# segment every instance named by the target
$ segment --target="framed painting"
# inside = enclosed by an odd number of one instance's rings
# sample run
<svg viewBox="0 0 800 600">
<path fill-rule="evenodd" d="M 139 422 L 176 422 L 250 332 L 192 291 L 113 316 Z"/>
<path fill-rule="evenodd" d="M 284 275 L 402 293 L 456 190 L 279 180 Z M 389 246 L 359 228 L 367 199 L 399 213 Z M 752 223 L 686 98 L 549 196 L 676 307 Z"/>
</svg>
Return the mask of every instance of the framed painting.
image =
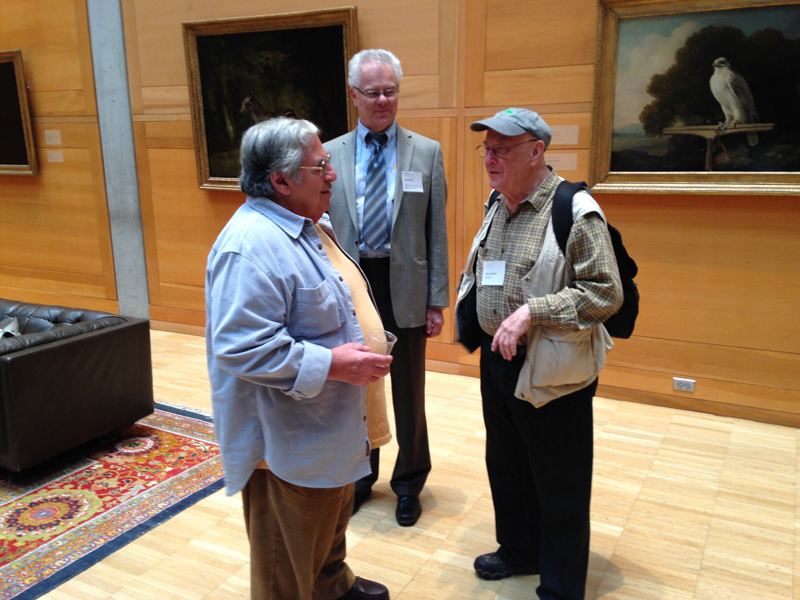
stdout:
<svg viewBox="0 0 800 600">
<path fill-rule="evenodd" d="M 199 186 L 204 189 L 239 190 L 238 179 L 240 173 L 239 148 L 243 132 L 257 122 L 276 116 L 285 116 L 310 120 L 320 128 L 323 142 L 343 134 L 355 126 L 355 111 L 348 93 L 345 67 L 357 48 L 356 8 L 342 8 L 223 20 L 183 23 L 183 28 Z"/>
<path fill-rule="evenodd" d="M 590 184 L 597 191 L 793 194 L 800 192 L 800 64 L 800 2 L 756 2 L 741 0 L 601 0 L 600 11 Z"/>
<path fill-rule="evenodd" d="M 11 174 L 34 175 L 38 174 L 38 163 L 34 143 L 31 118 L 20 50 L 0 51 L 0 174 Z"/>
</svg>

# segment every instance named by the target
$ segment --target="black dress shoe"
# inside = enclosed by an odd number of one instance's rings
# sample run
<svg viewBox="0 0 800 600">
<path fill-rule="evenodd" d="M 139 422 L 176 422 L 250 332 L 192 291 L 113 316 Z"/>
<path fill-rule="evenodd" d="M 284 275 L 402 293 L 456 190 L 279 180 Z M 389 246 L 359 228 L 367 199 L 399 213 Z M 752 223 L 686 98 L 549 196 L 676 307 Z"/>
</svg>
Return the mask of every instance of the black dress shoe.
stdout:
<svg viewBox="0 0 800 600">
<path fill-rule="evenodd" d="M 354 498 L 353 515 L 357 513 L 363 503 L 368 499 L 371 494 L 371 489 L 366 491 L 354 491 Z"/>
<path fill-rule="evenodd" d="M 506 578 L 515 575 L 521 575 L 538 574 L 538 570 L 534 568 L 525 566 L 508 564 L 499 556 L 497 552 L 492 552 L 477 557 L 474 563 L 474 567 L 478 576 L 484 579 L 491 580 L 496 580 Z"/>
<path fill-rule="evenodd" d="M 396 511 L 396 519 L 399 525 L 407 527 L 415 524 L 421 515 L 422 511 L 421 505 L 417 496 L 411 495 L 400 495 L 398 499 Z"/>
<path fill-rule="evenodd" d="M 356 576 L 356 580 L 352 588 L 344 595 L 339 598 L 339 600 L 389 600 L 390 596 L 387 588 L 381 584 L 376 582 L 364 579 Z"/>
</svg>

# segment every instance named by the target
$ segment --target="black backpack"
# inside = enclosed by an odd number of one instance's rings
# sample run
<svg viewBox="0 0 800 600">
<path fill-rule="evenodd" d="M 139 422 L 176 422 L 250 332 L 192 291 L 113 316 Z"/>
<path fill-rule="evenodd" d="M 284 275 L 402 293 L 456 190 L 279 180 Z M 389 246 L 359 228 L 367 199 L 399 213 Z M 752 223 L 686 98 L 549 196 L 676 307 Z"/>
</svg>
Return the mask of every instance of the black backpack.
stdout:
<svg viewBox="0 0 800 600">
<path fill-rule="evenodd" d="M 623 303 L 618 311 L 603 323 L 612 337 L 628 339 L 632 334 L 639 311 L 639 291 L 634 279 L 638 272 L 638 268 L 634 260 L 630 256 L 623 244 L 620 232 L 614 227 L 609 224 L 608 229 L 619 270 L 624 295 Z M 562 181 L 557 188 L 553 201 L 552 214 L 553 226 L 557 241 L 562 252 L 566 257 L 566 246 L 573 222 L 572 209 L 572 198 L 578 191 L 583 190 L 589 193 L 589 189 L 584 182 L 574 183 L 567 181 Z M 496 201 L 500 194 L 497 190 L 493 190 L 488 203 L 489 208 Z"/>
</svg>

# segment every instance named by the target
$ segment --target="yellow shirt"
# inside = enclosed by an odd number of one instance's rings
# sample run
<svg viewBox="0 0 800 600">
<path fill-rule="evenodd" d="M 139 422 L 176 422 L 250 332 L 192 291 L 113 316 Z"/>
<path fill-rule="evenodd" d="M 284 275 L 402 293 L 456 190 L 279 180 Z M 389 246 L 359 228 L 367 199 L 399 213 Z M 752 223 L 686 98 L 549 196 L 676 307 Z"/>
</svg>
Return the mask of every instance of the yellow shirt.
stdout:
<svg viewBox="0 0 800 600">
<path fill-rule="evenodd" d="M 371 329 L 383 329 L 382 321 L 369 293 L 366 281 L 355 263 L 341 250 L 321 227 L 316 225 L 320 239 L 329 258 L 334 267 L 344 279 L 351 293 L 359 322 L 365 339 Z M 392 439 L 386 406 L 384 377 L 367 386 L 366 405 L 368 435 L 372 449 L 386 444 Z"/>
</svg>

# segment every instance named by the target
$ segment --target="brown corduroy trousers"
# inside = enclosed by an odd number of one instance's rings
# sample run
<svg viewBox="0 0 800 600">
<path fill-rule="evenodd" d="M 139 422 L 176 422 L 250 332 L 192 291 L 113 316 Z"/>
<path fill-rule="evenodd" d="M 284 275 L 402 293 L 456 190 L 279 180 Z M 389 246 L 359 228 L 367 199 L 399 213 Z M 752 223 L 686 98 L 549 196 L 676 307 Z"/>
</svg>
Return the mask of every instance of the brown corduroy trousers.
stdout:
<svg viewBox="0 0 800 600">
<path fill-rule="evenodd" d="M 353 484 L 334 488 L 308 488 L 291 484 L 280 479 L 267 469 L 256 469 L 242 492 L 245 523 L 250 544 L 251 566 L 251 600 L 337 600 L 353 586 L 356 578 L 345 561 L 346 551 L 345 533 L 353 508 Z"/>
</svg>

